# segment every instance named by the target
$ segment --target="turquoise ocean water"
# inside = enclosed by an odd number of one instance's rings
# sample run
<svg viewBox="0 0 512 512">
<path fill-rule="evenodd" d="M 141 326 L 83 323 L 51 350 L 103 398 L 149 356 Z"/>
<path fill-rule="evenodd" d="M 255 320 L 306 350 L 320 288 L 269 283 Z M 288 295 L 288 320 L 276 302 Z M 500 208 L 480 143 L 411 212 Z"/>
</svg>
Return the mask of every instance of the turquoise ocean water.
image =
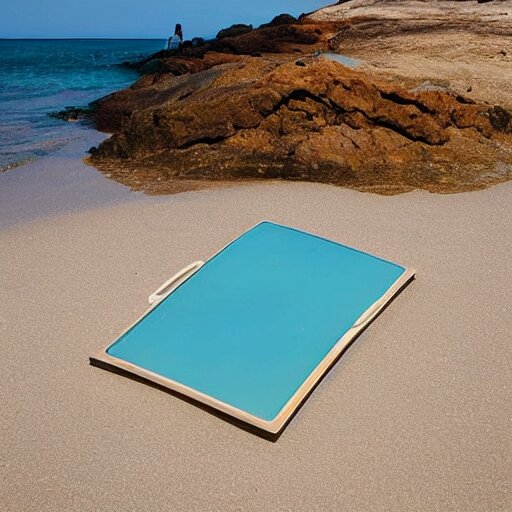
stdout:
<svg viewBox="0 0 512 512">
<path fill-rule="evenodd" d="M 130 84 L 137 78 L 136 72 L 117 66 L 121 62 L 137 59 L 162 49 L 164 40 L 0 40 L 0 170 L 5 170 L 46 155 L 59 148 L 75 136 L 77 127 L 72 124 L 48 117 L 48 113 L 61 110 L 68 106 L 85 106 L 91 101 Z"/>
</svg>

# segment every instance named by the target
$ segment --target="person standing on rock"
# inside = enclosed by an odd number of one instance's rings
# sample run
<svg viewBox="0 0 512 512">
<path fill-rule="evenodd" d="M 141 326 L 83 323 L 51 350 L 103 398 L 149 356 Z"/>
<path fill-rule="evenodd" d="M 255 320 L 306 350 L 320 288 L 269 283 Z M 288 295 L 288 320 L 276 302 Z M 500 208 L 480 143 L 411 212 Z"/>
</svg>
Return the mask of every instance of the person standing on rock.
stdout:
<svg viewBox="0 0 512 512">
<path fill-rule="evenodd" d="M 178 50 L 183 40 L 183 36 L 182 27 L 180 23 L 176 24 L 174 35 L 168 39 L 167 48 L 167 49 L 172 50 Z"/>
</svg>

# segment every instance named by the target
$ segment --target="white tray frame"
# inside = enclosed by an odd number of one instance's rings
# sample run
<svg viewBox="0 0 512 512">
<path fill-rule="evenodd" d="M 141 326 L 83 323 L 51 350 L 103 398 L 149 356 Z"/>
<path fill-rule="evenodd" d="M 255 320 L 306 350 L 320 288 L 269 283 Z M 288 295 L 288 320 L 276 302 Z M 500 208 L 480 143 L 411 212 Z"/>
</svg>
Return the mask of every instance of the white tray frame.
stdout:
<svg viewBox="0 0 512 512">
<path fill-rule="evenodd" d="M 394 297 L 415 277 L 416 273 L 415 269 L 403 267 L 405 272 L 399 277 L 382 297 L 374 303 L 359 317 L 351 328 L 340 338 L 323 359 L 309 375 L 273 420 L 265 420 L 178 382 L 121 359 L 109 355 L 107 351 L 113 344 L 149 314 L 162 301 L 170 295 L 200 269 L 206 263 L 197 260 L 180 271 L 163 284 L 158 290 L 149 296 L 150 307 L 140 317 L 104 348 L 89 358 L 91 365 L 112 367 L 127 372 L 196 401 L 263 431 L 275 435 L 282 431 L 302 403 L 337 359 L 350 344 L 379 314 Z M 211 257 L 208 261 L 212 259 L 250 230 L 264 223 L 269 223 L 310 235 L 333 243 L 333 241 L 311 233 L 274 222 L 265 220 L 260 222 L 226 245 Z M 397 264 L 366 252 L 355 250 L 393 264 Z"/>
</svg>

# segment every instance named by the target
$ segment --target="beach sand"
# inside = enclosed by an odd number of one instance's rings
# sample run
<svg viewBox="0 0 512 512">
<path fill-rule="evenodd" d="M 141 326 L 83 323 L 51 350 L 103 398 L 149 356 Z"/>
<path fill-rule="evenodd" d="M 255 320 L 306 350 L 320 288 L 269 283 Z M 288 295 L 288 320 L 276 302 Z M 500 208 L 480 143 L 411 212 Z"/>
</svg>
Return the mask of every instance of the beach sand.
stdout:
<svg viewBox="0 0 512 512">
<path fill-rule="evenodd" d="M 87 156 L 87 149 L 100 143 L 107 135 L 83 126 L 77 126 L 72 139 L 61 148 L 44 157 L 18 168 L 14 168 L 6 172 L 0 172 L 0 229 L 17 224 L 45 217 L 63 214 L 125 202 L 138 201 L 140 194 L 131 192 L 129 188 L 106 178 L 81 160 Z"/>
<path fill-rule="evenodd" d="M 1 356 L 0 361 L 0 500 L 2 511 L 299 511 L 512 511 L 511 315 L 512 183 L 483 191 L 457 195 L 432 195 L 421 191 L 387 198 L 318 184 L 265 183 L 155 197 L 127 195 L 125 188 L 111 191 L 112 201 L 85 201 L 72 207 L 78 188 L 62 187 L 53 197 L 63 207 L 43 207 L 48 201 L 20 194 L 15 206 L 20 212 L 32 206 L 31 214 L 15 222 L 6 222 L 0 232 L 0 278 L 3 301 L 0 311 Z M 167 393 L 89 365 L 88 356 L 111 341 L 146 309 L 148 295 L 173 273 L 194 260 L 205 259 L 235 237 L 264 218 L 307 230 L 417 268 L 417 278 L 344 354 L 275 443 L 262 439 Z M 98 174 L 97 190 L 114 185 Z M 5 217 L 13 204 L 1 203 Z M 12 182 L 11 195 L 22 190 Z"/>
</svg>

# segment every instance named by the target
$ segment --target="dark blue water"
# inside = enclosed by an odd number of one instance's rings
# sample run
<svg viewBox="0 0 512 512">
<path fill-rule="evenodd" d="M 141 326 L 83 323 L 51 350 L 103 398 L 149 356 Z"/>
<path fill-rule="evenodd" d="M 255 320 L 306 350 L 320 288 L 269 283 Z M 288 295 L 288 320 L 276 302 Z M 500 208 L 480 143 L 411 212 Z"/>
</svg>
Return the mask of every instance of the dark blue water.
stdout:
<svg viewBox="0 0 512 512">
<path fill-rule="evenodd" d="M 77 128 L 73 124 L 50 118 L 47 114 L 71 106 L 85 106 L 91 101 L 130 84 L 138 77 L 135 72 L 115 65 L 124 61 L 133 60 L 160 50 L 165 43 L 161 40 L 0 40 L 0 170 L 8 169 L 45 155 L 59 148 L 75 136 Z"/>
</svg>

